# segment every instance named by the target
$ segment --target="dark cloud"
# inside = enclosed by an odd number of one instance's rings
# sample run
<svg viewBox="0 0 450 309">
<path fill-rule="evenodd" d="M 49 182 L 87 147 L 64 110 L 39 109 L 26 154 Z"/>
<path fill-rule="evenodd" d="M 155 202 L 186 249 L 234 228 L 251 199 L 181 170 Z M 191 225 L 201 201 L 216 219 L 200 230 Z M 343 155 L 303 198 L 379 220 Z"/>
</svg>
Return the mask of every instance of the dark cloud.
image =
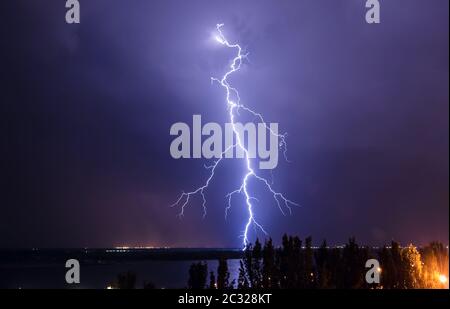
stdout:
<svg viewBox="0 0 450 309">
<path fill-rule="evenodd" d="M 448 100 L 448 1 L 383 1 L 381 25 L 367 25 L 364 20 L 364 6 L 361 1 L 346 0 L 296 1 L 150 1 L 82 1 L 81 25 L 67 25 L 64 20 L 65 9 L 61 1 L 7 1 L 1 3 L 2 36 L 1 105 L 2 121 L 0 246 L 40 246 L 55 247 L 120 245 L 239 246 L 245 211 L 238 197 L 228 221 L 224 220 L 224 193 L 237 185 L 239 166 L 227 161 L 209 194 L 209 216 L 202 220 L 200 203 L 196 199 L 182 221 L 176 218 L 177 210 L 168 207 L 181 191 L 199 184 L 206 174 L 199 160 L 171 160 L 169 127 L 177 121 L 190 122 L 193 114 L 202 114 L 204 121 L 226 121 L 222 89 L 210 85 L 210 76 L 220 76 L 231 55 L 211 41 L 216 22 L 224 22 L 227 36 L 242 43 L 250 53 L 248 63 L 234 80 L 247 104 L 265 113 L 270 121 L 279 122 L 282 130 L 289 132 L 289 156 L 292 163 L 281 163 L 275 174 L 275 186 L 301 204 L 291 216 L 283 217 L 261 188 L 254 186 L 262 200 L 257 206 L 258 217 L 276 240 L 284 232 L 330 239 L 330 243 L 338 243 L 353 235 L 365 243 L 380 244 L 394 238 L 403 242 L 448 241 Z"/>
</svg>

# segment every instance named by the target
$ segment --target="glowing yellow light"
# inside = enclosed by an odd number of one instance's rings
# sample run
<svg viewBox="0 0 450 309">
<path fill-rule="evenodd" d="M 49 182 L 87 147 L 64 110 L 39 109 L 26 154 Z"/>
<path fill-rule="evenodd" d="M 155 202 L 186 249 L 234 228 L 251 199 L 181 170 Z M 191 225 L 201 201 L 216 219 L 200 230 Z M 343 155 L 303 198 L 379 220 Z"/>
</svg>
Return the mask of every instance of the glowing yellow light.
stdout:
<svg viewBox="0 0 450 309">
<path fill-rule="evenodd" d="M 113 287 L 111 286 L 107 286 L 106 290 L 107 289 L 113 289 Z"/>
<path fill-rule="evenodd" d="M 439 278 L 440 283 L 445 284 L 446 284 L 448 280 L 446 276 L 442 274 L 441 275 L 440 273 Z"/>
<path fill-rule="evenodd" d="M 383 272 L 382 271 L 382 270 L 379 266 L 377 269 L 378 274 L 379 273 Z"/>
</svg>

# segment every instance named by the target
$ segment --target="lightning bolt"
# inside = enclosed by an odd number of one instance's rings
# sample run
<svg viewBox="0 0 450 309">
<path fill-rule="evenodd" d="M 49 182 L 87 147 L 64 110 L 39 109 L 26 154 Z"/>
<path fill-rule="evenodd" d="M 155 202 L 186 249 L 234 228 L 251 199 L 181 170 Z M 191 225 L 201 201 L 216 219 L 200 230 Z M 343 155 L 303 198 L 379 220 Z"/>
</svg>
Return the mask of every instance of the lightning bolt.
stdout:
<svg viewBox="0 0 450 309">
<path fill-rule="evenodd" d="M 257 174 L 252 166 L 248 149 L 245 147 L 240 135 L 235 126 L 236 122 L 235 119 L 241 109 L 257 118 L 271 134 L 276 136 L 280 139 L 279 147 L 283 149 L 284 158 L 289 162 L 287 158 L 287 145 L 286 140 L 287 134 L 279 134 L 274 132 L 267 124 L 262 115 L 242 104 L 238 90 L 230 85 L 228 78 L 234 73 L 240 70 L 243 60 L 249 55 L 244 53 L 240 45 L 229 43 L 222 31 L 223 24 L 216 24 L 217 35 L 215 38 L 217 42 L 228 48 L 236 50 L 236 55 L 232 60 L 228 70 L 221 79 L 215 78 L 211 78 L 211 82 L 215 82 L 225 89 L 226 95 L 226 99 L 230 122 L 237 142 L 223 151 L 220 157 L 209 166 L 204 167 L 210 171 L 209 176 L 206 180 L 203 185 L 190 192 L 182 192 L 176 202 L 170 207 L 180 206 L 181 210 L 178 216 L 183 217 L 185 209 L 188 205 L 192 196 L 199 194 L 202 198 L 203 218 L 207 213 L 205 192 L 215 175 L 216 169 L 219 165 L 228 151 L 238 147 L 244 152 L 244 157 L 246 165 L 246 172 L 239 188 L 227 194 L 226 197 L 228 201 L 225 211 L 225 220 L 232 205 L 232 197 L 237 194 L 243 194 L 248 213 L 248 218 L 242 234 L 244 250 L 248 246 L 249 242 L 248 235 L 251 225 L 266 235 L 268 234 L 261 224 L 259 224 L 255 218 L 252 201 L 259 201 L 251 195 L 248 189 L 248 184 L 251 179 L 255 179 L 265 185 L 265 186 L 272 195 L 280 211 L 284 216 L 286 209 L 291 215 L 292 211 L 291 205 L 299 206 L 298 204 L 288 199 L 281 193 L 274 190 L 271 183 L 265 178 Z"/>
</svg>

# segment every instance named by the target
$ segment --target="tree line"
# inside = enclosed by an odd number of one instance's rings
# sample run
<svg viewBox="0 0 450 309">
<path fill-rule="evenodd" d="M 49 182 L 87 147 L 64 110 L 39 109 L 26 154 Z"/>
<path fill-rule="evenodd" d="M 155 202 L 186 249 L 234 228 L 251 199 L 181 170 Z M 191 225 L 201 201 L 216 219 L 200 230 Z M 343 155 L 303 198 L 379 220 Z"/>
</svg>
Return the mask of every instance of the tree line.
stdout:
<svg viewBox="0 0 450 309">
<path fill-rule="evenodd" d="M 329 247 L 324 240 L 319 248 L 312 248 L 312 238 L 308 237 L 303 241 L 299 237 L 283 235 L 281 247 L 275 247 L 271 239 L 267 239 L 262 245 L 258 239 L 254 243 L 247 246 L 240 261 L 239 273 L 236 279 L 231 280 L 227 260 L 222 257 L 219 261 L 217 272 L 212 271 L 208 272 L 208 266 L 206 262 L 197 262 L 190 265 L 187 287 L 191 289 L 331 289 L 363 289 L 374 288 L 397 289 L 433 288 L 448 288 L 448 276 L 449 260 L 448 249 L 441 243 L 433 242 L 420 249 L 412 245 L 401 247 L 399 243 L 394 241 L 388 246 L 376 249 L 359 245 L 353 237 L 343 247 Z M 366 261 L 370 259 L 378 259 L 380 266 L 379 271 L 380 279 L 380 284 L 367 283 L 365 277 L 367 270 Z"/>
</svg>

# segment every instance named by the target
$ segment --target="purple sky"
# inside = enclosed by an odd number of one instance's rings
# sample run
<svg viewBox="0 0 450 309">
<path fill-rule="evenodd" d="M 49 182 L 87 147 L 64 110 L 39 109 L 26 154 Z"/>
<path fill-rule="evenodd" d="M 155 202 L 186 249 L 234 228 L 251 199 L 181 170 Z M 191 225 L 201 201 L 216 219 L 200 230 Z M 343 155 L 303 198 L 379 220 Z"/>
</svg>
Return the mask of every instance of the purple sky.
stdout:
<svg viewBox="0 0 450 309">
<path fill-rule="evenodd" d="M 257 218 L 276 241 L 284 232 L 313 237 L 316 243 L 325 238 L 332 244 L 340 244 L 353 235 L 362 243 L 380 245 L 395 239 L 404 243 L 437 240 L 449 243 L 449 68 L 448 53 L 449 5 L 447 0 L 409 0 L 381 1 L 381 25 L 366 25 L 364 0 L 184 1 L 141 1 L 99 0 L 81 1 L 81 25 L 67 25 L 64 19 L 64 1 L 5 0 L 0 3 L 2 46 L 1 90 L 2 140 L 1 148 L 0 247 L 98 247 L 126 245 L 239 247 L 241 233 L 246 217 L 243 201 L 237 197 L 228 221 L 224 221 L 225 193 L 236 187 L 243 172 L 239 162 L 226 162 L 208 193 L 209 216 L 202 220 L 201 200 L 194 200 L 182 221 L 176 217 L 178 210 L 169 208 L 180 192 L 198 186 L 207 175 L 201 160 L 173 160 L 169 152 L 171 124 L 179 121 L 190 122 L 193 114 L 201 114 L 205 121 L 226 122 L 226 112 L 223 89 L 210 84 L 210 77 L 222 75 L 231 54 L 211 39 L 216 23 L 225 23 L 224 31 L 231 41 L 239 41 L 250 53 L 249 60 L 233 81 L 246 104 L 267 115 L 268 121 L 280 123 L 280 130 L 288 132 L 290 163 L 282 162 L 274 173 L 275 187 L 302 205 L 285 218 L 260 186 L 252 186 L 261 201 L 255 205 Z"/>
</svg>

